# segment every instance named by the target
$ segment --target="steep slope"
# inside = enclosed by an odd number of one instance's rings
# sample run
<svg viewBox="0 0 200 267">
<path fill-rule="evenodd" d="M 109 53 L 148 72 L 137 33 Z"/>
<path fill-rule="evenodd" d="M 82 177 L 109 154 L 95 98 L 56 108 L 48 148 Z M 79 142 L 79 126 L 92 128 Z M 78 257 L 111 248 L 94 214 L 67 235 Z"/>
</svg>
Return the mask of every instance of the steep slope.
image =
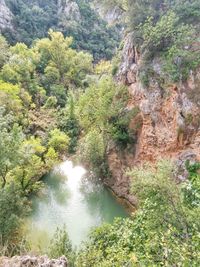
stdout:
<svg viewBox="0 0 200 267">
<path fill-rule="evenodd" d="M 185 160 L 200 161 L 200 120 L 199 116 L 200 112 L 200 70 L 191 71 L 187 80 L 179 83 L 170 83 L 168 87 L 161 88 L 158 82 L 158 78 L 161 70 L 161 66 L 158 58 L 155 58 L 151 63 L 157 78 L 152 77 L 147 87 L 143 85 L 139 76 L 139 70 L 141 66 L 141 57 L 134 46 L 130 35 L 127 36 L 122 54 L 122 62 L 119 69 L 118 76 L 118 80 L 128 86 L 130 96 L 130 100 L 127 108 L 130 110 L 137 107 L 140 111 L 137 117 L 133 118 L 129 126 L 130 130 L 137 128 L 137 142 L 123 152 L 115 148 L 111 149 L 109 152 L 108 160 L 113 179 L 107 181 L 117 194 L 122 197 L 128 199 L 131 203 L 135 204 L 135 199 L 129 193 L 129 180 L 124 171 L 129 167 L 149 161 L 153 163 L 162 158 L 171 158 L 176 161 L 179 171 L 178 178 L 183 181 L 187 176 L 185 165 Z M 140 121 L 140 126 L 136 127 Z"/>
<path fill-rule="evenodd" d="M 127 3 L 124 13 L 127 22 L 123 48 L 121 52 L 121 63 L 118 70 L 117 79 L 128 87 L 130 99 L 126 110 L 138 109 L 140 111 L 130 121 L 129 129 L 137 134 L 136 142 L 123 151 L 114 146 L 110 149 L 108 159 L 109 165 L 114 179 L 107 181 L 116 192 L 123 197 L 128 198 L 133 204 L 135 200 L 130 197 L 129 190 L 129 181 L 125 174 L 126 167 L 132 167 L 138 164 L 142 164 L 146 161 L 154 163 L 161 158 L 171 158 L 177 163 L 178 169 L 178 178 L 184 180 L 187 176 L 185 165 L 186 160 L 196 161 L 200 161 L 200 70 L 199 35 L 200 21 L 199 14 L 200 6 L 199 1 L 188 1 L 176 0 L 172 1 L 156 0 L 149 1 L 148 3 L 135 0 L 133 5 L 132 1 L 110 1 L 116 4 L 122 4 Z M 109 4 L 110 2 L 105 0 Z"/>
<path fill-rule="evenodd" d="M 0 31 L 3 30 L 8 29 L 12 30 L 13 26 L 12 23 L 13 15 L 10 10 L 7 6 L 4 0 L 0 0 Z"/>
<path fill-rule="evenodd" d="M 60 31 L 66 35 L 74 37 L 74 48 L 89 51 L 94 57 L 97 60 L 104 58 L 110 59 L 114 54 L 120 38 L 120 34 L 116 26 L 108 26 L 107 22 L 100 17 L 91 7 L 91 1 L 87 0 L 58 0 L 43 1 L 39 0 L 20 0 L 16 1 L 12 0 L 2 0 L 0 3 L 1 7 L 0 12 L 0 30 L 10 43 L 23 42 L 29 45 L 36 39 L 46 37 L 49 29 L 51 28 Z"/>
<path fill-rule="evenodd" d="M 125 47 L 124 52 L 124 61 L 119 72 L 119 79 L 121 79 L 128 85 L 131 98 L 130 107 L 135 105 L 139 107 L 143 120 L 141 132 L 139 136 L 136 157 L 137 161 L 150 160 L 156 160 L 159 156 L 178 154 L 181 150 L 191 149 L 191 152 L 195 153 L 199 160 L 200 151 L 196 150 L 196 154 L 194 148 L 198 148 L 199 122 L 200 101 L 199 100 L 199 85 L 200 81 L 199 76 L 199 69 L 190 72 L 190 75 L 186 81 L 178 83 L 171 84 L 166 88 L 162 89 L 159 85 L 156 79 L 152 78 L 148 86 L 149 87 L 144 87 L 138 77 L 138 69 L 141 63 L 133 46 L 131 46 L 131 42 L 129 42 L 129 47 Z M 152 62 L 152 66 L 155 72 L 159 76 L 161 68 L 160 62 L 155 59 Z"/>
</svg>

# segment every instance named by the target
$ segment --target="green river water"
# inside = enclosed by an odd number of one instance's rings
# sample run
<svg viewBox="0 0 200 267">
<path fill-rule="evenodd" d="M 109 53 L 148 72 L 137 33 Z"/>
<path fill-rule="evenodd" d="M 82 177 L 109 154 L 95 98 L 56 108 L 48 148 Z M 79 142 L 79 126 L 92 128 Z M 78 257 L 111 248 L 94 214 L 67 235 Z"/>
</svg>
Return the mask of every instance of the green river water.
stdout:
<svg viewBox="0 0 200 267">
<path fill-rule="evenodd" d="M 45 245 L 50 239 L 57 227 L 66 226 L 68 233 L 73 245 L 79 247 L 82 241 L 88 240 L 87 239 L 88 234 L 93 227 L 101 225 L 103 222 L 107 222 L 111 223 L 115 217 L 127 217 L 128 215 L 124 208 L 119 204 L 111 193 L 104 187 L 100 184 L 88 179 L 86 172 L 81 166 L 73 166 L 72 162 L 66 161 L 55 168 L 50 174 L 45 177 L 46 186 L 41 194 L 33 199 L 33 210 L 27 224 L 28 226 L 28 234 L 30 237 L 33 245 L 47 246 Z"/>
</svg>

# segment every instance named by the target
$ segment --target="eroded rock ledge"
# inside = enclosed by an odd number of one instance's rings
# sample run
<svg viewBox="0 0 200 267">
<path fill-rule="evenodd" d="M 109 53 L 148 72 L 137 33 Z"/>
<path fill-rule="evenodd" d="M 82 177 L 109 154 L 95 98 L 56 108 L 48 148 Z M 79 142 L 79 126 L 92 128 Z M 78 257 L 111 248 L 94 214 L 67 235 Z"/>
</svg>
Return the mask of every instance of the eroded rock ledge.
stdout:
<svg viewBox="0 0 200 267">
<path fill-rule="evenodd" d="M 10 258 L 4 257 L 0 258 L 0 267 L 68 267 L 68 263 L 66 258 L 63 255 L 61 258 L 57 259 L 50 259 L 46 256 L 38 256 L 40 257 L 34 256 L 29 256 L 25 255 L 27 256 L 16 256 L 12 258 Z"/>
<path fill-rule="evenodd" d="M 199 118 L 200 110 L 200 68 L 195 71 L 191 71 L 187 81 L 176 83 L 178 84 L 166 82 L 164 88 L 161 87 L 156 78 L 152 77 L 149 81 L 149 85 L 145 86 L 140 82 L 139 74 L 142 61 L 141 56 L 137 50 L 133 45 L 131 35 L 128 35 L 125 40 L 121 63 L 117 77 L 118 81 L 126 85 L 129 91 L 130 99 L 126 110 L 138 109 L 138 115 L 132 118 L 129 126 L 130 130 L 137 133 L 136 142 L 123 151 L 112 145 L 108 152 L 108 164 L 113 178 L 105 181 L 119 197 L 126 199 L 134 205 L 136 204 L 135 198 L 130 194 L 130 182 L 129 178 L 126 174 L 126 169 L 142 164 L 147 161 L 153 164 L 160 159 L 165 158 L 171 158 L 176 164 L 179 171 L 177 178 L 180 180 L 185 180 L 188 174 L 184 164 L 186 160 L 193 162 L 200 161 L 200 122 Z M 156 74 L 156 77 L 160 77 L 162 69 L 162 62 L 156 57 L 152 62 L 151 66 Z M 136 128 L 137 124 L 141 126 Z"/>
</svg>

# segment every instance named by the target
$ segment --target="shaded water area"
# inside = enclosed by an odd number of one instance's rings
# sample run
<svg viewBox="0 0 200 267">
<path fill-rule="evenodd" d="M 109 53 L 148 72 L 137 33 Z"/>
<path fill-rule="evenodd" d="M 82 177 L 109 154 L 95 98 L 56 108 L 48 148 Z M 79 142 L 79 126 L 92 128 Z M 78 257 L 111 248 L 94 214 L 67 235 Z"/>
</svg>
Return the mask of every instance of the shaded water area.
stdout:
<svg viewBox="0 0 200 267">
<path fill-rule="evenodd" d="M 33 199 L 33 211 L 27 223 L 28 231 L 29 236 L 33 244 L 40 244 L 41 247 L 45 246 L 49 241 L 57 227 L 61 227 L 65 225 L 71 241 L 73 245 L 79 247 L 82 241 L 86 241 L 89 233 L 92 228 L 100 225 L 104 222 L 112 223 L 115 217 L 126 217 L 129 215 L 125 210 L 117 201 L 111 193 L 100 183 L 94 182 L 94 180 L 88 178 L 85 169 L 79 166 L 73 166 L 72 162 L 66 161 L 58 166 L 48 175 L 44 179 L 46 185 L 45 188 L 41 194 Z"/>
</svg>

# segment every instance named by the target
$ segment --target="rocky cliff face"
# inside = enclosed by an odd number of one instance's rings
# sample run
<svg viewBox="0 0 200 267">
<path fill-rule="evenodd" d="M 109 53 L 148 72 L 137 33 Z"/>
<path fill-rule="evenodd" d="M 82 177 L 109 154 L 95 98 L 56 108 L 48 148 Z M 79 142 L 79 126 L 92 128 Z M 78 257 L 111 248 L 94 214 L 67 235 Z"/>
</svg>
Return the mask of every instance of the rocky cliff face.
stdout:
<svg viewBox="0 0 200 267">
<path fill-rule="evenodd" d="M 57 3 L 57 11 L 59 19 L 61 22 L 66 21 L 73 21 L 78 23 L 81 18 L 78 3 L 77 5 L 76 1 L 68 0 L 58 0 Z M 5 0 L 0 0 L 0 31 L 6 29 L 14 30 L 13 29 L 13 25 L 12 21 L 14 16 L 7 5 L 6 4 Z"/>
<path fill-rule="evenodd" d="M 78 4 L 74 1 L 68 0 L 58 0 L 58 4 L 57 2 L 58 8 L 58 15 L 60 19 L 61 23 L 65 23 L 67 22 L 69 23 L 70 21 L 78 24 L 80 22 L 81 18 L 81 16 Z"/>
<path fill-rule="evenodd" d="M 13 28 L 12 23 L 13 15 L 11 11 L 9 9 L 5 3 L 5 1 L 4 0 L 0 0 L 0 33 L 1 31 L 2 30 L 7 29 L 11 29 Z"/>
<path fill-rule="evenodd" d="M 187 173 L 184 166 L 187 159 L 195 161 L 200 159 L 200 69 L 195 72 L 191 72 L 189 79 L 185 82 L 181 82 L 178 84 L 171 84 L 166 88 L 161 88 L 156 80 L 152 78 L 149 83 L 149 87 L 144 87 L 141 83 L 138 77 L 138 73 L 140 65 L 140 57 L 135 48 L 133 47 L 130 36 L 128 36 L 125 43 L 124 49 L 122 53 L 122 63 L 119 70 L 118 77 L 119 81 L 127 85 L 130 95 L 130 101 L 128 105 L 129 110 L 138 106 L 140 111 L 139 116 L 141 120 L 141 126 L 138 132 L 137 142 L 132 149 L 132 153 L 129 149 L 122 153 L 113 148 L 109 153 L 108 159 L 110 168 L 113 175 L 113 180 L 109 182 L 115 192 L 128 200 L 134 204 L 135 200 L 129 195 L 129 181 L 124 172 L 127 167 L 132 167 L 145 161 L 154 162 L 162 158 L 171 158 L 175 160 L 180 170 L 179 175 L 179 179 L 186 179 Z M 154 59 L 152 65 L 155 73 L 159 76 L 160 70 L 160 63 L 158 59 Z M 138 118 L 134 118 L 130 124 L 130 129 L 135 128 Z"/>
<path fill-rule="evenodd" d="M 100 2 L 96 2 L 96 1 L 91 5 L 96 12 L 98 12 L 98 13 L 103 20 L 104 20 L 110 25 L 117 23 L 120 23 L 120 20 L 122 16 L 123 12 L 117 6 L 112 9 L 105 9 Z"/>
<path fill-rule="evenodd" d="M 10 258 L 4 257 L 0 258 L 0 267 L 67 267 L 68 265 L 67 260 L 64 256 L 59 259 L 55 259 L 51 260 L 46 256 L 37 257 L 33 256 L 16 256 L 12 258 Z"/>
</svg>

